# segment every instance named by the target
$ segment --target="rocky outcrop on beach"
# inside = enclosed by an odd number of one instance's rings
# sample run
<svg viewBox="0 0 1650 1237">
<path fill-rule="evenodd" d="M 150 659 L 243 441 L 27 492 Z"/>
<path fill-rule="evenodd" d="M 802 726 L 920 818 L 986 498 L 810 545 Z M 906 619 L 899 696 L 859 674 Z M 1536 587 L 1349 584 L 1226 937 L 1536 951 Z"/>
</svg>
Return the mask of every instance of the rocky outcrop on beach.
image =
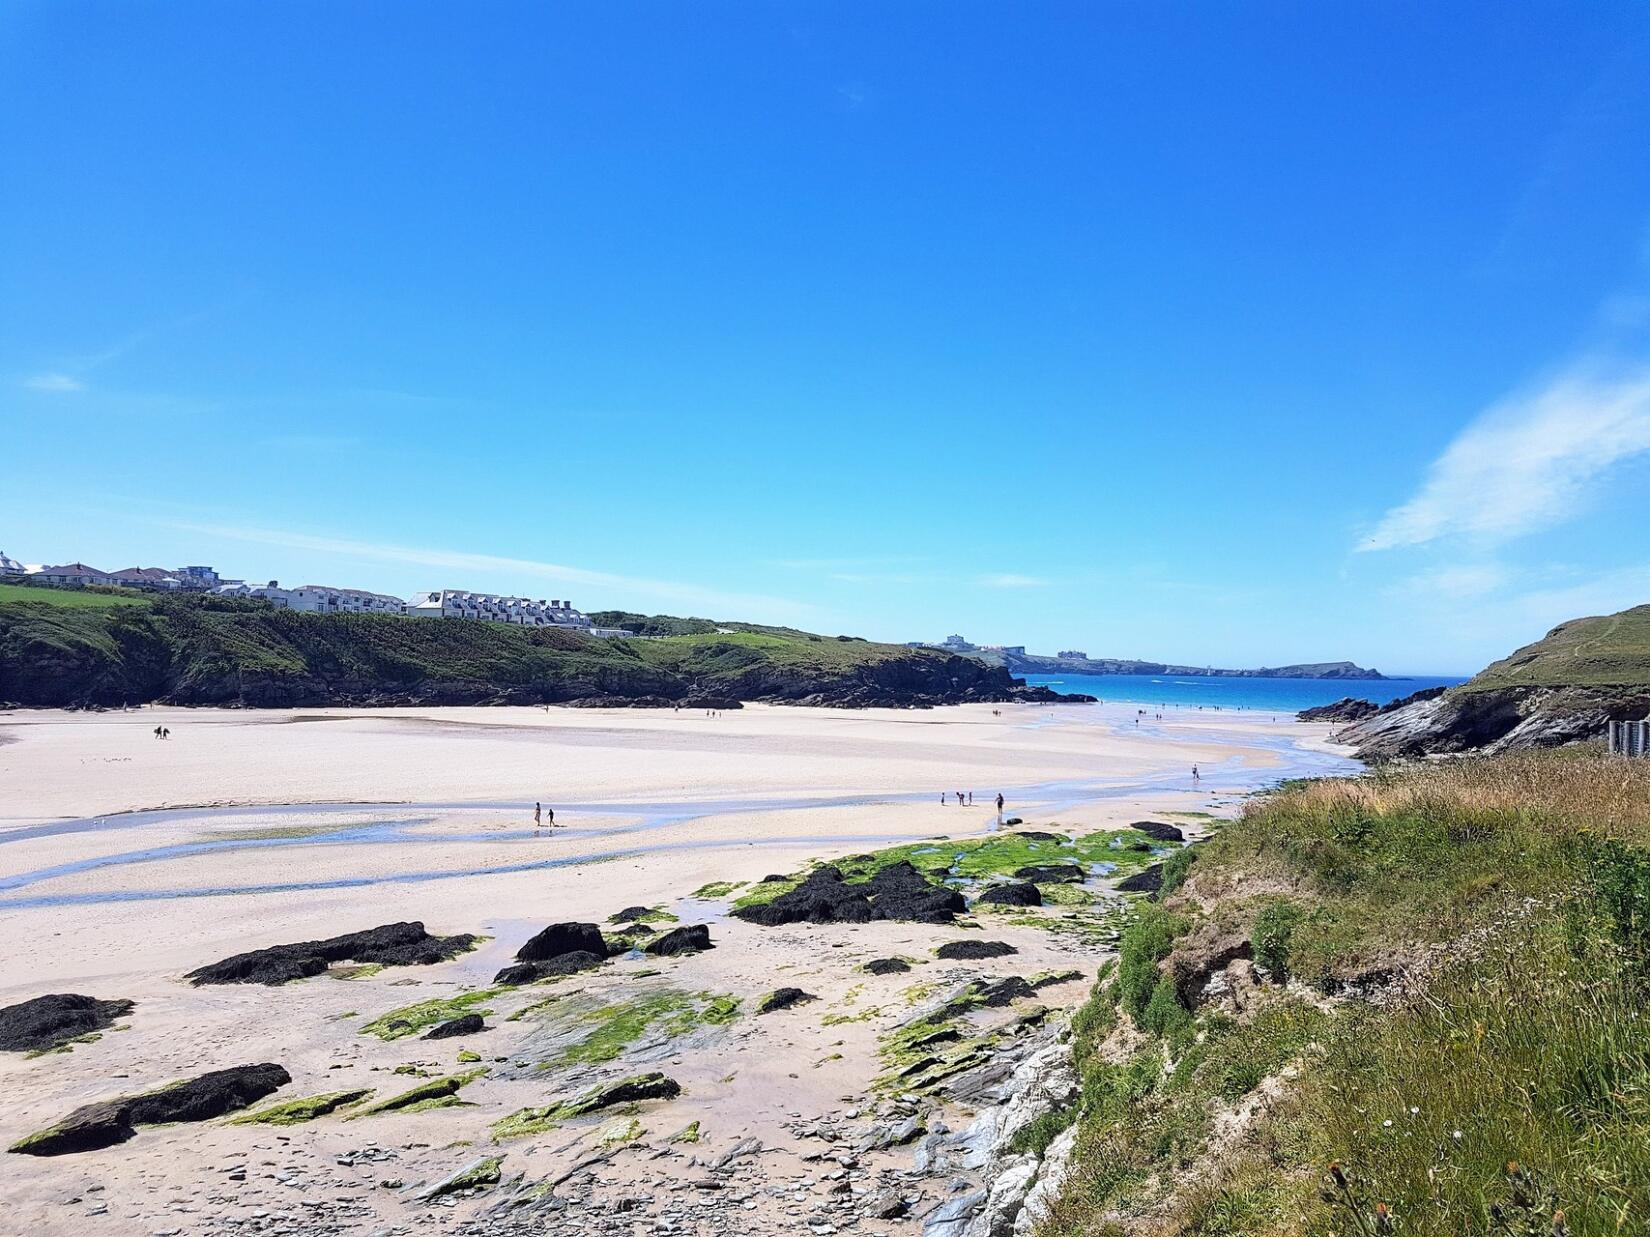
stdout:
<svg viewBox="0 0 1650 1237">
<path fill-rule="evenodd" d="M 0 1051 L 27 1052 L 45 1052 L 109 1028 L 117 1019 L 131 1013 L 135 1002 L 125 999 L 104 1000 L 79 994 L 48 994 L 0 1009 Z"/>
<path fill-rule="evenodd" d="M 209 1120 L 246 1107 L 292 1081 L 288 1072 L 278 1064 L 264 1063 L 214 1071 L 150 1092 L 83 1106 L 47 1130 L 26 1137 L 9 1148 L 9 1152 L 40 1156 L 52 1156 L 87 1151 L 115 1145 L 133 1137 L 138 1126 Z"/>
<path fill-rule="evenodd" d="M 188 973 L 186 977 L 194 985 L 253 983 L 273 986 L 321 974 L 335 963 L 350 962 L 385 966 L 430 965 L 449 960 L 473 948 L 477 938 L 470 933 L 438 938 L 429 934 L 420 921 L 389 924 L 327 939 L 278 945 L 232 956 Z"/>
<path fill-rule="evenodd" d="M 734 908 L 733 916 L 769 927 L 798 922 L 829 923 L 863 923 L 875 920 L 899 920 L 932 923 L 951 922 L 968 904 L 960 892 L 930 881 L 906 861 L 885 866 L 865 881 L 846 881 L 840 869 L 828 864 L 815 869 L 797 886 L 764 904 Z"/>
<path fill-rule="evenodd" d="M 1015 947 L 1005 942 L 995 941 L 966 939 L 942 944 L 935 951 L 937 957 L 943 960 L 975 960 L 992 958 L 1010 955 L 1017 952 Z"/>
<path fill-rule="evenodd" d="M 1357 721 L 1378 711 L 1379 706 L 1370 701 L 1348 696 L 1329 704 L 1311 707 L 1297 712 L 1297 720 L 1304 722 L 1323 722 L 1339 724 Z"/>
</svg>

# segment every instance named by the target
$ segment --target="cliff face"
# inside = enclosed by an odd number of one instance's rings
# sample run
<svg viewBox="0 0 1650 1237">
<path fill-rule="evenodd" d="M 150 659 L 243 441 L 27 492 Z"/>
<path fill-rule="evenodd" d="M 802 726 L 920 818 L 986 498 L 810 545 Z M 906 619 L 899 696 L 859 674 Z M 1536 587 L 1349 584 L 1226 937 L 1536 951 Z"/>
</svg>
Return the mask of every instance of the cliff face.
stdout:
<svg viewBox="0 0 1650 1237">
<path fill-rule="evenodd" d="M 970 701 L 1071 700 L 1042 689 L 1027 688 L 1002 669 L 952 654 L 773 630 L 697 633 L 650 641 L 595 640 L 573 632 L 491 624 L 353 615 L 300 614 L 253 605 L 172 599 L 111 610 L 73 609 L 38 602 L 0 606 L 0 701 L 43 707 L 151 702 L 262 707 L 582 703 L 667 705 L 704 700 L 907 707 Z"/>
<path fill-rule="evenodd" d="M 1396 702 L 1338 732 L 1338 740 L 1356 745 L 1361 759 L 1375 760 L 1468 752 L 1490 753 L 1555 746 L 1603 737 L 1609 721 L 1639 719 L 1650 715 L 1650 605 L 1612 615 L 1574 620 L 1552 630 L 1544 638 L 1491 665 L 1467 683 L 1443 693 Z"/>
<path fill-rule="evenodd" d="M 1359 758 L 1372 761 L 1440 754 L 1479 752 L 1487 754 L 1557 746 L 1603 737 L 1609 721 L 1642 718 L 1650 712 L 1650 691 L 1633 688 L 1582 687 L 1572 688 L 1526 687 L 1467 692 L 1454 691 L 1370 716 L 1337 733 L 1337 741 L 1357 745 Z"/>
</svg>

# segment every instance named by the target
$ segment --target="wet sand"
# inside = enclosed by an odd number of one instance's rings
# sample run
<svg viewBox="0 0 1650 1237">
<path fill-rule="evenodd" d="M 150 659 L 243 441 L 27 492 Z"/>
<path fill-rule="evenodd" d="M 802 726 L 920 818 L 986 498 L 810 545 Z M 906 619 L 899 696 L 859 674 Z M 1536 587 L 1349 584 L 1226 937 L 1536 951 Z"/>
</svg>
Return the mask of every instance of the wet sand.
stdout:
<svg viewBox="0 0 1650 1237">
<path fill-rule="evenodd" d="M 1079 967 L 1091 979 L 1105 952 L 1096 943 L 1016 924 L 983 923 L 987 935 L 1016 945 L 1016 956 L 962 964 L 934 960 L 934 946 L 964 934 L 958 927 L 886 923 L 761 928 L 726 917 L 727 900 L 689 897 L 708 881 L 753 881 L 821 859 L 939 835 L 981 837 L 998 827 L 990 801 L 1000 789 L 1028 826 L 1082 833 L 1164 813 L 1228 812 L 1243 793 L 1281 776 L 1346 770 L 1321 727 L 1186 709 L 1136 724 L 1134 706 L 974 706 L 921 712 L 749 709 L 725 713 L 504 709 L 266 712 L 149 709 L 130 713 L 0 715 L 0 927 L 0 1004 L 66 990 L 138 1002 L 123 1031 L 37 1059 L 5 1054 L 0 1137 L 7 1145 L 83 1104 L 231 1064 L 275 1060 L 294 1076 L 274 1101 L 369 1085 L 380 1099 L 419 1081 L 408 1069 L 450 1074 L 463 1047 L 492 1070 L 462 1091 L 468 1106 L 279 1128 L 214 1122 L 147 1129 L 122 1146 L 58 1159 L 0 1156 L 0 1185 L 22 1231 L 136 1233 L 459 1231 L 491 1203 L 489 1193 L 431 1204 L 375 1183 L 432 1181 L 489 1149 L 489 1124 L 520 1107 L 545 1104 L 606 1073 L 662 1068 L 683 1084 L 681 1099 L 642 1107 L 643 1139 L 557 1188 L 569 1204 L 550 1231 L 762 1231 L 827 1215 L 857 1232 L 915 1232 L 912 1219 L 866 1220 L 850 1204 L 881 1182 L 924 1195 L 907 1147 L 864 1152 L 852 1171 L 803 1158 L 822 1144 L 795 1131 L 821 1119 L 853 1131 L 899 1102 L 871 1094 L 878 1040 L 931 993 L 968 979 Z M 597 972 L 497 996 L 487 1032 L 461 1041 L 378 1040 L 360 1027 L 385 1010 L 485 986 L 527 937 L 554 920 L 598 921 L 630 905 L 662 906 L 686 922 L 709 922 L 716 949 L 684 958 L 618 958 Z M 404 919 L 422 919 L 434 933 L 479 932 L 492 939 L 451 963 L 270 987 L 189 987 L 182 973 L 236 952 Z M 646 1035 L 610 1064 L 523 1069 L 522 1061 L 561 1060 L 552 1028 L 511 1014 L 553 997 L 575 1012 L 662 991 L 739 997 L 738 1018 L 654 1043 Z M 592 1119 L 501 1146 L 504 1176 L 549 1181 L 597 1150 L 607 1121 Z M 708 1203 L 690 1188 L 714 1159 L 748 1137 L 769 1149 L 735 1163 Z M 754 999 L 783 984 L 804 987 L 820 1001 L 757 1018 Z M 909 975 L 866 977 L 861 963 L 896 953 L 918 960 Z M 1051 1008 L 1081 1001 L 1088 983 L 1068 983 L 1037 994 Z M 677 1147 L 663 1137 L 697 1119 L 704 1141 Z M 533 828 L 534 800 L 556 809 L 556 831 Z M 974 807 L 938 804 L 941 791 L 975 791 Z"/>
</svg>

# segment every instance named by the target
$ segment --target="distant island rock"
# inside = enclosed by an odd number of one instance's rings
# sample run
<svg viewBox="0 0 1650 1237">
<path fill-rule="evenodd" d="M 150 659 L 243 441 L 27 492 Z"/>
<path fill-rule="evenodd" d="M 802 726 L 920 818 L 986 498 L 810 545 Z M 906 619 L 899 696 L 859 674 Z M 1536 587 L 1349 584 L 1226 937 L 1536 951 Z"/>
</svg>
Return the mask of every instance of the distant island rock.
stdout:
<svg viewBox="0 0 1650 1237">
<path fill-rule="evenodd" d="M 1251 669 L 1234 669 L 1181 665 L 1129 659 L 1054 657 L 1017 653 L 1004 653 L 999 656 L 1005 668 L 1016 674 L 1039 674 L 1132 675 L 1151 676 L 1172 675 L 1251 678 L 1289 678 L 1333 680 L 1383 681 L 1388 678 L 1377 670 L 1361 667 L 1350 661 L 1299 664 Z"/>
<path fill-rule="evenodd" d="M 1602 738 L 1610 721 L 1642 719 L 1650 715 L 1650 604 L 1609 615 L 1572 620 L 1553 629 L 1543 639 L 1519 649 L 1459 686 L 1415 693 L 1364 716 L 1336 735 L 1337 740 L 1356 746 L 1359 758 L 1370 761 L 1472 752 L 1493 753 L 1557 746 Z"/>
</svg>

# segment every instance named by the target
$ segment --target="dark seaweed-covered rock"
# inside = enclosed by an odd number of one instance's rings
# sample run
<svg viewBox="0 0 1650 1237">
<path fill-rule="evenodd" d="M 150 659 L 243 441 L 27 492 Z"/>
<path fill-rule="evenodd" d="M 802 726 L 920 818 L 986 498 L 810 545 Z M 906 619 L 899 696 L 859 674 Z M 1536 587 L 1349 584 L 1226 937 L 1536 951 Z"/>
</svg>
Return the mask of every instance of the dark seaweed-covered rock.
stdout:
<svg viewBox="0 0 1650 1237">
<path fill-rule="evenodd" d="M 1086 871 L 1076 864 L 1053 864 L 1051 865 L 1030 865 L 1017 869 L 1013 874 L 1017 879 L 1039 883 L 1082 883 L 1086 878 Z"/>
<path fill-rule="evenodd" d="M 911 966 L 903 959 L 895 957 L 876 959 L 865 963 L 863 969 L 873 975 L 883 975 L 908 972 Z"/>
<path fill-rule="evenodd" d="M 1161 842 L 1183 842 L 1186 837 L 1180 828 L 1168 823 L 1152 821 L 1138 821 L 1131 824 L 1131 828 Z"/>
<path fill-rule="evenodd" d="M 118 1018 L 127 1015 L 134 1007 L 134 1002 L 125 999 L 103 1000 L 79 994 L 48 994 L 0 1009 L 0 1050 L 28 1052 L 46 1051 L 81 1037 L 107 1028 Z"/>
<path fill-rule="evenodd" d="M 1030 981 L 1032 988 L 1039 991 L 1044 988 L 1081 980 L 1085 977 L 1083 972 L 1078 970 L 1069 970 L 1060 972 L 1045 974 Z"/>
<path fill-rule="evenodd" d="M 977 981 L 972 985 L 974 1001 L 977 1005 L 989 1008 L 999 1008 L 1007 1005 L 1014 1000 L 1035 995 L 1035 990 L 1023 977 L 1010 976 L 994 982 Z"/>
<path fill-rule="evenodd" d="M 574 951 L 543 961 L 517 963 L 500 970 L 494 977 L 494 984 L 518 986 L 552 976 L 572 974 L 599 966 L 605 961 L 605 957 L 582 951 Z"/>
<path fill-rule="evenodd" d="M 437 1040 L 479 1033 L 487 1030 L 482 1015 L 474 1013 L 469 1013 L 438 1024 L 427 1032 L 422 1038 L 426 1040 Z"/>
<path fill-rule="evenodd" d="M 292 1081 L 286 1070 L 278 1064 L 262 1063 L 215 1071 L 150 1092 L 82 1106 L 52 1128 L 26 1137 L 8 1149 L 14 1153 L 49 1156 L 79 1152 L 115 1145 L 132 1137 L 140 1125 L 204 1121 L 247 1107 Z"/>
<path fill-rule="evenodd" d="M 621 910 L 610 917 L 610 922 L 617 923 L 636 923 L 653 914 L 652 908 L 644 906 L 631 906 Z"/>
<path fill-rule="evenodd" d="M 942 944 L 936 951 L 936 957 L 947 960 L 979 960 L 1011 955 L 1019 951 L 1007 942 L 965 939 Z"/>
<path fill-rule="evenodd" d="M 647 953 L 656 956 L 671 956 L 697 952 L 713 948 L 708 925 L 683 925 L 649 942 L 644 948 Z"/>
<path fill-rule="evenodd" d="M 1042 896 L 1034 883 L 1008 883 L 992 886 L 978 895 L 975 902 L 1014 906 L 1042 906 Z"/>
<path fill-rule="evenodd" d="M 1118 882 L 1116 887 L 1120 892 L 1156 894 L 1161 890 L 1163 882 L 1161 863 L 1156 863 Z"/>
<path fill-rule="evenodd" d="M 760 1015 L 785 1009 L 797 1004 L 817 1000 L 816 996 L 796 987 L 784 987 L 769 993 L 760 1000 L 755 1011 Z"/>
<path fill-rule="evenodd" d="M 769 927 L 796 922 L 831 923 L 862 923 L 877 919 L 937 923 L 950 922 L 958 911 L 966 910 L 966 901 L 958 891 L 932 883 L 909 863 L 901 862 L 882 868 L 866 881 L 847 882 L 839 868 L 828 865 L 815 869 L 795 888 L 762 905 L 735 909 L 734 916 Z"/>
<path fill-rule="evenodd" d="M 550 925 L 528 940 L 517 952 L 516 959 L 522 962 L 543 962 L 565 954 L 579 952 L 605 957 L 608 951 L 599 927 L 592 923 L 565 922 Z"/>
<path fill-rule="evenodd" d="M 1062 842 L 1066 840 L 1063 836 L 1046 831 L 1018 830 L 1012 835 L 1018 838 L 1035 841 L 1054 842 Z M 1011 818 L 1006 824 L 1019 824 L 1017 818 Z"/>
<path fill-rule="evenodd" d="M 348 961 L 384 965 L 427 965 L 446 961 L 473 948 L 476 939 L 471 933 L 439 938 L 428 934 L 420 921 L 387 924 L 363 931 L 320 940 L 279 945 L 235 955 L 196 970 L 185 976 L 195 985 L 239 983 L 260 983 L 272 986 L 323 973 L 331 964 Z"/>
</svg>

